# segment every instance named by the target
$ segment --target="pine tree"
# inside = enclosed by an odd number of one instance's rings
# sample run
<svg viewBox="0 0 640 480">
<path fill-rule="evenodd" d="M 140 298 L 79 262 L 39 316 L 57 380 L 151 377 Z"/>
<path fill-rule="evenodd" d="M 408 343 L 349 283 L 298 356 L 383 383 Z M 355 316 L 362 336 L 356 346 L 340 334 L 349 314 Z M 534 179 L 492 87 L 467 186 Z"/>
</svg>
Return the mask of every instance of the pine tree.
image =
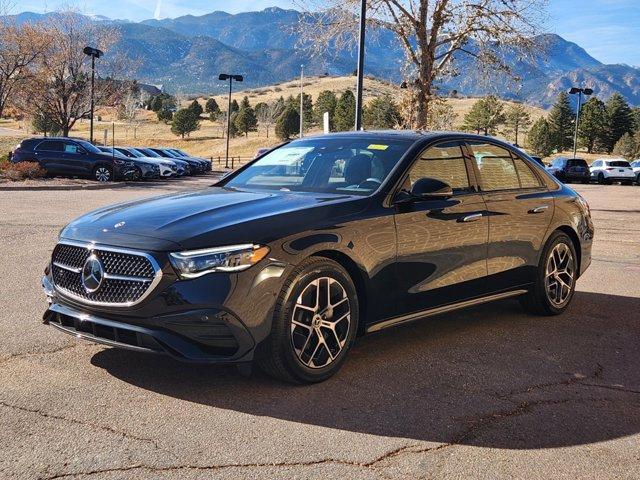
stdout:
<svg viewBox="0 0 640 480">
<path fill-rule="evenodd" d="M 587 152 L 591 153 L 596 149 L 603 144 L 604 137 L 606 129 L 606 113 L 605 104 L 596 97 L 592 97 L 582 105 L 581 110 L 578 129 L 578 138 L 580 145 L 587 148 Z"/>
<path fill-rule="evenodd" d="M 634 122 L 634 132 L 636 132 L 640 131 L 640 106 L 638 106 L 632 108 L 632 114 Z"/>
<path fill-rule="evenodd" d="M 611 153 L 617 141 L 626 133 L 632 133 L 634 129 L 634 121 L 631 109 L 628 104 L 619 93 L 615 93 L 606 101 L 606 114 L 607 124 L 605 138 L 605 150 Z"/>
<path fill-rule="evenodd" d="M 232 99 L 234 100 L 231 103 L 231 112 L 237 112 L 240 108 L 238 103 L 236 99 Z"/>
<path fill-rule="evenodd" d="M 565 92 L 561 92 L 556 102 L 552 108 L 547 120 L 550 128 L 553 148 L 562 151 L 569 150 L 573 143 L 574 125 L 575 115 L 569 99 L 569 95 Z"/>
<path fill-rule="evenodd" d="M 173 116 L 173 111 L 168 107 L 167 106 L 163 106 L 160 110 L 157 111 L 157 117 L 159 121 L 161 121 L 166 124 L 171 121 L 172 121 L 174 114 Z"/>
<path fill-rule="evenodd" d="M 545 157 L 550 156 L 554 149 L 554 143 L 551 137 L 551 128 L 548 122 L 545 118 L 539 118 L 533 125 L 528 133 L 527 140 L 528 148 L 534 152 L 537 156 Z"/>
<path fill-rule="evenodd" d="M 299 133 L 299 124 L 300 118 L 298 112 L 290 105 L 285 108 L 285 109 L 276 122 L 275 129 L 276 135 L 283 141 L 289 140 L 292 136 Z"/>
<path fill-rule="evenodd" d="M 177 111 L 173 116 L 171 130 L 174 134 L 179 135 L 183 138 L 200 127 L 199 120 L 194 111 L 188 108 L 184 108 Z"/>
<path fill-rule="evenodd" d="M 230 117 L 229 124 L 229 131 L 227 132 L 230 138 L 235 138 L 239 133 L 237 129 L 235 121 L 238 114 L 238 112 L 232 112 Z"/>
<path fill-rule="evenodd" d="M 205 110 L 212 118 L 212 116 L 217 118 L 220 115 L 221 111 L 219 106 L 217 102 L 214 98 L 209 98 L 206 103 L 205 106 Z"/>
<path fill-rule="evenodd" d="M 44 113 L 40 113 L 32 119 L 32 127 L 36 132 L 43 133 L 45 137 L 48 135 L 52 136 L 56 136 L 60 132 L 60 128 L 50 116 Z"/>
<path fill-rule="evenodd" d="M 329 113 L 329 127 L 330 131 L 334 131 L 335 125 L 334 118 L 337 101 L 335 94 L 331 91 L 325 90 L 320 92 L 315 102 L 313 114 L 316 124 L 323 125 L 325 111 Z"/>
<path fill-rule="evenodd" d="M 514 136 L 514 144 L 518 147 L 518 141 L 519 133 L 526 130 L 531 124 L 531 117 L 525 106 L 521 104 L 513 104 L 508 107 L 505 113 L 505 126 L 508 132 L 512 133 Z"/>
<path fill-rule="evenodd" d="M 247 136 L 249 131 L 257 131 L 257 118 L 254 109 L 250 105 L 247 97 L 245 97 L 242 102 L 239 111 L 235 114 L 234 124 L 238 132 Z"/>
<path fill-rule="evenodd" d="M 636 139 L 630 133 L 625 133 L 617 142 L 613 150 L 613 154 L 621 156 L 628 160 L 635 160 L 639 155 L 640 145 L 636 144 Z"/>
<path fill-rule="evenodd" d="M 199 102 L 197 100 L 193 100 L 193 102 L 189 105 L 188 109 L 193 112 L 194 115 L 199 118 L 202 113 L 203 113 L 203 109 Z"/>
<path fill-rule="evenodd" d="M 496 96 L 490 95 L 476 101 L 469 112 L 465 115 L 462 128 L 465 130 L 472 131 L 486 135 L 495 134 L 498 126 L 505 122 L 504 108 L 503 104 Z"/>
<path fill-rule="evenodd" d="M 336 131 L 348 131 L 353 129 L 355 124 L 355 96 L 350 90 L 346 90 L 340 97 L 336 105 L 334 122 Z"/>
<path fill-rule="evenodd" d="M 386 94 L 374 99 L 364 108 L 363 117 L 365 128 L 376 129 L 390 129 L 395 127 L 400 124 L 401 120 L 400 114 L 397 106 L 390 96 Z"/>
</svg>

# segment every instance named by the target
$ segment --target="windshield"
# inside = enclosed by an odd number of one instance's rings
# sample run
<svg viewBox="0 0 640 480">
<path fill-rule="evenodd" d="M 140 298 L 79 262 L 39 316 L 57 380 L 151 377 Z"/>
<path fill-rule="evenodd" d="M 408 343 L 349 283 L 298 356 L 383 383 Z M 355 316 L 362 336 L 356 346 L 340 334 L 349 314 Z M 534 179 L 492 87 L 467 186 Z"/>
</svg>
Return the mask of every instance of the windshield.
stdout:
<svg viewBox="0 0 640 480">
<path fill-rule="evenodd" d="M 265 155 L 228 181 L 225 186 L 237 188 L 252 188 L 294 191 L 367 195 L 377 190 L 400 159 L 413 144 L 413 140 L 399 139 L 366 139 L 343 137 L 325 138 L 298 140 L 283 146 Z"/>
<path fill-rule="evenodd" d="M 89 152 L 94 153 L 105 153 L 92 144 L 86 141 L 78 140 L 74 140 Z"/>
<path fill-rule="evenodd" d="M 609 164 L 610 166 L 615 167 L 630 167 L 630 164 L 626 161 L 610 161 Z"/>
<path fill-rule="evenodd" d="M 149 157 L 158 158 L 160 157 L 160 155 L 153 151 L 149 149 L 145 149 L 139 148 L 135 150 L 141 153 L 145 156 Z"/>
</svg>

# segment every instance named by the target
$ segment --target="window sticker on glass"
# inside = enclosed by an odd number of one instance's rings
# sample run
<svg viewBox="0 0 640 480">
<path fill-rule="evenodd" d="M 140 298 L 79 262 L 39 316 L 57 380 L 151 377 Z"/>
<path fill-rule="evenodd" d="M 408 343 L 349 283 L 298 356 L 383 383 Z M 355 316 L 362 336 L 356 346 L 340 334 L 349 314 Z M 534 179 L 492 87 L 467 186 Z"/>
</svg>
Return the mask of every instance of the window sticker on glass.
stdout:
<svg viewBox="0 0 640 480">
<path fill-rule="evenodd" d="M 383 151 L 387 149 L 388 147 L 388 145 L 378 144 L 371 144 L 366 148 L 369 150 L 379 150 Z"/>
</svg>

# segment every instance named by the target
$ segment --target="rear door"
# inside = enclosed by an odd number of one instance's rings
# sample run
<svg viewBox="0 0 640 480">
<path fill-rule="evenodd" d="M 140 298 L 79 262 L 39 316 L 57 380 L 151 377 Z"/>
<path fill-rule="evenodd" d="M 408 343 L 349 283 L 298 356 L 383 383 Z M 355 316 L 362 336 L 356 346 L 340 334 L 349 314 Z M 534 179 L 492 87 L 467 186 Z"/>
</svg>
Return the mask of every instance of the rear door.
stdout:
<svg viewBox="0 0 640 480">
<path fill-rule="evenodd" d="M 36 157 L 39 163 L 47 172 L 55 174 L 68 174 L 63 154 L 64 146 L 63 142 L 58 140 L 45 140 L 37 145 L 34 151 Z"/>
<path fill-rule="evenodd" d="M 540 251 L 553 214 L 554 206 L 553 198 L 547 188 L 527 162 L 505 148 L 488 140 L 466 142 L 470 153 L 476 160 L 475 167 L 484 201 L 487 207 L 489 227 L 489 237 L 487 255 L 487 266 L 489 278 L 488 287 L 494 292 L 530 283 L 534 280 Z"/>
<path fill-rule="evenodd" d="M 427 148 L 408 170 L 402 188 L 408 191 L 418 179 L 426 177 L 441 180 L 453 188 L 454 196 L 446 199 L 433 199 L 396 204 L 395 218 L 397 235 L 397 289 L 399 296 L 398 308 L 400 316 L 455 302 L 481 294 L 487 273 L 486 256 L 487 252 L 488 224 L 485 204 L 481 195 L 477 190 L 471 162 L 465 155 L 462 141 L 449 141 Z"/>
</svg>

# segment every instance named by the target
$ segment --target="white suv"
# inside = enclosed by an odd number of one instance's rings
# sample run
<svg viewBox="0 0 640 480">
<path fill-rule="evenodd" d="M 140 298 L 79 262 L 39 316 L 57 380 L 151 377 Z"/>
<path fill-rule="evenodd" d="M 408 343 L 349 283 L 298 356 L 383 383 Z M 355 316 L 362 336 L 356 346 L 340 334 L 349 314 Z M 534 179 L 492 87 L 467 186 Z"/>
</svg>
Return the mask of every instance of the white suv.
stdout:
<svg viewBox="0 0 640 480">
<path fill-rule="evenodd" d="M 626 160 L 620 159 L 597 159 L 590 166 L 591 178 L 602 184 L 610 184 L 613 182 L 622 182 L 620 183 L 631 185 L 635 179 L 635 174 L 630 164 Z"/>
<path fill-rule="evenodd" d="M 640 185 L 640 159 L 638 159 L 631 162 L 631 166 L 633 169 L 636 181 L 636 184 Z"/>
</svg>

